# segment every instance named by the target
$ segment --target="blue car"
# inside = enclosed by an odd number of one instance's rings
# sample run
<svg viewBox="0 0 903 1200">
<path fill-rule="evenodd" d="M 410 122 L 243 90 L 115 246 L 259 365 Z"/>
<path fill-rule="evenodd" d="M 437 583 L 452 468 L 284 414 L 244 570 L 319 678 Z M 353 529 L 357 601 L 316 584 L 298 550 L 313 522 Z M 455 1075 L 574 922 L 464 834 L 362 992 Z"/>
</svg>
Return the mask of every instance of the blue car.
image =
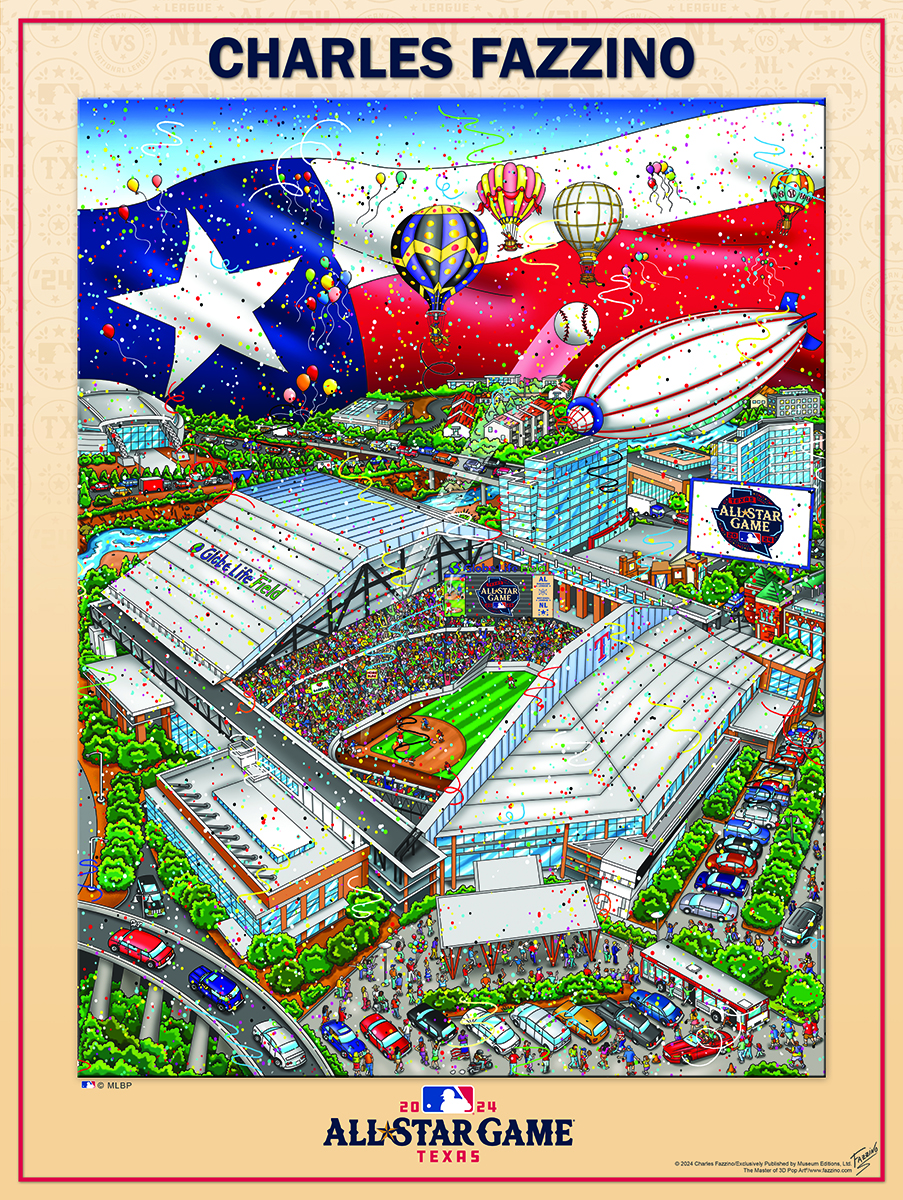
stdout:
<svg viewBox="0 0 903 1200">
<path fill-rule="evenodd" d="M 756 823 L 738 818 L 732 818 L 724 825 L 724 838 L 737 837 L 756 840 L 762 845 L 768 844 L 771 835 L 769 829 Z"/>
<path fill-rule="evenodd" d="M 725 873 L 715 873 L 703 871 L 696 878 L 695 887 L 699 890 L 712 894 L 724 896 L 733 899 L 738 899 L 744 896 L 748 887 L 748 880 Z"/>
<path fill-rule="evenodd" d="M 217 1007 L 225 1011 L 233 1011 L 245 1002 L 243 994 L 236 982 L 224 974 L 199 966 L 190 974 L 188 982 L 190 989 L 204 996 Z"/>
<path fill-rule="evenodd" d="M 750 786 L 745 792 L 744 799 L 752 802 L 773 801 L 785 808 L 789 803 L 790 798 L 788 794 L 764 783 L 764 785 Z"/>
<path fill-rule="evenodd" d="M 321 1025 L 320 1032 L 322 1038 L 333 1050 L 341 1056 L 351 1061 L 356 1051 L 362 1056 L 368 1051 L 364 1042 L 354 1034 L 348 1026 L 338 1020 L 328 1020 Z"/>
<path fill-rule="evenodd" d="M 666 1026 L 676 1026 L 683 1017 L 682 1011 L 666 996 L 660 993 L 653 993 L 641 989 L 632 991 L 629 997 L 629 1003 L 637 1008 L 647 1016 Z"/>
</svg>

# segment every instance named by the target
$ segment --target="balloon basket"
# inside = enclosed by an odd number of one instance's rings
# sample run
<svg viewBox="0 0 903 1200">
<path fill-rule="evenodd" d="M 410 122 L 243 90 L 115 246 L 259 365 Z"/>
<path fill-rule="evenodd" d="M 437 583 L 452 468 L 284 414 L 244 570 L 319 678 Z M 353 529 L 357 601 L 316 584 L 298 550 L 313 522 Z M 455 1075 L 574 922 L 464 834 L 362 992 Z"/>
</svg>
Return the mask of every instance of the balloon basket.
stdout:
<svg viewBox="0 0 903 1200">
<path fill-rule="evenodd" d="M 513 252 L 522 248 L 515 238 L 509 235 L 506 235 L 503 245 L 503 249 L 507 252 Z"/>
<path fill-rule="evenodd" d="M 443 323 L 445 314 L 441 312 L 431 310 L 427 313 L 430 326 L 430 339 L 432 344 L 436 346 L 446 346 L 448 340 L 443 327 Z"/>
<path fill-rule="evenodd" d="M 591 266 L 583 265 L 579 283 L 588 286 L 597 285 L 597 281 L 595 278 L 594 271 L 595 263 Z"/>
<path fill-rule="evenodd" d="M 789 216 L 785 216 L 778 224 L 777 229 L 781 232 L 788 232 L 791 227 L 791 219 Z"/>
</svg>

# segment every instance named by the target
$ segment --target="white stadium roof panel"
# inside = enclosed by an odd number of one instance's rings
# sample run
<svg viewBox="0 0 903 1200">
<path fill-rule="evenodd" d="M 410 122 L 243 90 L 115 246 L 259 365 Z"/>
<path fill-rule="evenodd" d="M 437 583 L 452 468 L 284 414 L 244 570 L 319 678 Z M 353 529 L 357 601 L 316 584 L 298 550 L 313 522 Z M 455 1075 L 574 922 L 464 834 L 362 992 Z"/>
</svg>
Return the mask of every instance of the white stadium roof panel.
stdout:
<svg viewBox="0 0 903 1200">
<path fill-rule="evenodd" d="M 649 812 L 735 707 L 744 685 L 764 669 L 715 637 L 692 627 L 676 616 L 643 635 L 565 695 L 452 819 L 448 829 L 463 833 L 498 827 L 500 821 L 515 824 Z"/>
</svg>

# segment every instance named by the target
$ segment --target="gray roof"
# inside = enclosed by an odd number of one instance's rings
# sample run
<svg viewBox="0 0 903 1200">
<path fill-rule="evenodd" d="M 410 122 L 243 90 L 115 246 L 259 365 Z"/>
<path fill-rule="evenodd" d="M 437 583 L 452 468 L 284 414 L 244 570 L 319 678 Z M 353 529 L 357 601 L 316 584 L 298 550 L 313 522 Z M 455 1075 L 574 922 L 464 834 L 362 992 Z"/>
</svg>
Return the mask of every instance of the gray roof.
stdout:
<svg viewBox="0 0 903 1200">
<path fill-rule="evenodd" d="M 718 636 L 721 640 L 745 654 L 755 655 L 779 667 L 788 667 L 801 672 L 809 672 L 822 665 L 822 660 L 799 654 L 792 650 L 732 629 L 719 630 Z"/>
<path fill-rule="evenodd" d="M 102 691 L 107 692 L 125 712 L 134 716 L 173 706 L 171 697 L 159 689 L 156 683 L 145 673 L 137 659 L 129 653 L 88 666 L 86 671 L 95 681 Z"/>
<path fill-rule="evenodd" d="M 583 930 L 599 930 L 598 919 L 592 899 L 585 883 L 522 888 L 438 896 L 437 905 L 440 944 L 444 949 L 576 932 Z"/>
<path fill-rule="evenodd" d="M 746 707 L 731 724 L 731 729 L 738 733 L 765 739 L 772 741 L 781 733 L 787 717 L 794 707 L 796 700 L 769 693 L 758 692 Z"/>
</svg>

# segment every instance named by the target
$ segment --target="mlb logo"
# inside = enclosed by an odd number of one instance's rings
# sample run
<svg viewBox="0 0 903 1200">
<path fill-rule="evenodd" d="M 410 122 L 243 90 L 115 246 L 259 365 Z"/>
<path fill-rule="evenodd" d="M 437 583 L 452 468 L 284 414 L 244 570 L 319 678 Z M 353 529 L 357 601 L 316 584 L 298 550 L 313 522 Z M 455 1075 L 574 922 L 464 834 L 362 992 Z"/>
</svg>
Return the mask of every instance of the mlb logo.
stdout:
<svg viewBox="0 0 903 1200">
<path fill-rule="evenodd" d="M 470 1085 L 423 1085 L 422 1090 L 422 1112 L 427 1113 L 470 1113 L 474 1111 L 474 1087 Z"/>
<path fill-rule="evenodd" d="M 96 1083 L 92 1081 L 81 1081 L 81 1086 L 83 1089 L 90 1088 L 96 1088 Z"/>
</svg>

